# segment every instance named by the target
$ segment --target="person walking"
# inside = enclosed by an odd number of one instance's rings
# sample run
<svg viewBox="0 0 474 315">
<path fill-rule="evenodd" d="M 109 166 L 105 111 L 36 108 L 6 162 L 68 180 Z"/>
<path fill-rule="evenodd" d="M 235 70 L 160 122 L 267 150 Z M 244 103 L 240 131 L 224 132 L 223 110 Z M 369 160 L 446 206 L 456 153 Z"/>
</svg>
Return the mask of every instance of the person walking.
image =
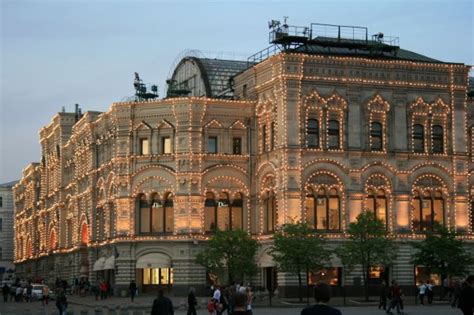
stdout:
<svg viewBox="0 0 474 315">
<path fill-rule="evenodd" d="M 196 310 L 197 300 L 195 294 L 195 289 L 194 287 L 190 287 L 189 289 L 188 300 L 188 308 L 187 315 L 198 315 L 196 314 Z"/>
<path fill-rule="evenodd" d="M 254 298 L 252 291 L 250 286 L 247 286 L 246 290 L 247 298 L 247 308 L 246 306 L 247 313 L 248 315 L 252 315 L 252 305 Z"/>
<path fill-rule="evenodd" d="M 44 285 L 42 289 L 42 304 L 43 306 L 48 305 L 49 301 L 49 287 L 46 285 Z"/>
<path fill-rule="evenodd" d="M 221 293 L 219 285 L 215 285 L 215 289 L 213 293 L 213 297 L 215 305 L 216 314 L 219 315 L 220 315 L 222 310 L 221 297 Z"/>
<path fill-rule="evenodd" d="M 5 282 L 2 288 L 2 292 L 4 300 L 4 303 L 7 303 L 8 301 L 8 296 L 10 292 L 10 289 L 6 283 Z"/>
<path fill-rule="evenodd" d="M 463 313 L 463 315 L 472 315 L 474 312 L 473 313 L 474 307 L 474 275 L 469 275 L 471 276 L 468 276 L 462 287 L 460 294 L 458 307 L 460 308 Z"/>
<path fill-rule="evenodd" d="M 379 303 L 378 308 L 381 309 L 386 310 L 387 301 L 388 289 L 385 281 L 382 281 L 382 282 L 379 293 Z"/>
<path fill-rule="evenodd" d="M 327 305 L 331 297 L 331 288 L 328 284 L 324 283 L 320 283 L 315 286 L 314 293 L 316 304 L 312 306 L 304 308 L 299 315 L 342 315 L 342 313 L 337 309 Z"/>
<path fill-rule="evenodd" d="M 137 286 L 134 280 L 132 280 L 129 285 L 129 293 L 131 300 L 131 302 L 134 302 L 135 294 L 136 296 Z"/>
<path fill-rule="evenodd" d="M 247 315 L 247 309 L 246 311 L 247 303 L 247 298 L 248 298 L 247 294 L 238 290 L 234 293 L 234 305 L 232 314 L 235 315 Z"/>
<path fill-rule="evenodd" d="M 59 314 L 60 315 L 65 315 L 67 314 L 67 310 L 68 304 L 66 295 L 64 291 L 65 290 L 60 290 L 56 303 L 56 307 L 58 308 Z"/>
<path fill-rule="evenodd" d="M 152 308 L 151 315 L 174 315 L 174 310 L 172 302 L 168 297 L 164 296 L 164 292 L 162 288 L 158 288 L 158 297 L 154 300 Z"/>
<path fill-rule="evenodd" d="M 391 300 L 388 308 L 386 311 L 387 314 L 392 314 L 391 309 L 396 307 L 397 309 L 397 313 L 400 314 L 402 313 L 400 309 L 401 309 L 402 303 L 401 297 L 402 293 L 401 289 L 397 282 L 394 280 L 392 280 L 392 284 L 389 291 L 390 291 Z"/>
<path fill-rule="evenodd" d="M 419 294 L 420 304 L 423 305 L 424 305 L 424 300 L 426 293 L 427 288 L 426 284 L 422 282 L 419 287 Z"/>
<path fill-rule="evenodd" d="M 101 300 L 102 300 L 106 299 L 107 289 L 107 285 L 105 281 L 103 279 L 100 283 L 99 287 Z"/>
<path fill-rule="evenodd" d="M 433 288 L 434 287 L 430 280 L 427 280 L 426 283 L 426 292 L 428 303 L 428 304 L 432 304 L 434 295 Z"/>
</svg>

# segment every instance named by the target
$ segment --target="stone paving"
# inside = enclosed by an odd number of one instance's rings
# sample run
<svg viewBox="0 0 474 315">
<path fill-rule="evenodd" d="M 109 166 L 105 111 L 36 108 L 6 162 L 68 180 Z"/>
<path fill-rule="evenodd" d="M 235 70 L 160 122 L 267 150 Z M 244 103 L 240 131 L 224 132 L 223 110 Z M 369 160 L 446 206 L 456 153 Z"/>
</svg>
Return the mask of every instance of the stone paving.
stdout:
<svg viewBox="0 0 474 315">
<path fill-rule="evenodd" d="M 69 302 L 68 315 L 149 315 L 151 310 L 152 301 L 155 296 L 141 296 L 132 304 L 128 298 L 112 298 L 102 301 L 96 301 L 91 297 L 82 298 L 73 296 L 68 298 Z M 48 306 L 42 307 L 41 302 L 23 303 L 16 303 L 12 302 L 6 303 L 0 302 L 0 315 L 8 315 L 12 314 L 25 315 L 57 315 L 58 313 L 53 300 Z M 254 306 L 253 315 L 298 315 L 306 305 L 292 305 L 276 302 L 279 307 L 263 305 L 269 301 L 263 301 Z M 428 315 L 449 315 L 462 314 L 459 309 L 452 308 L 445 304 L 436 304 L 431 306 L 405 305 L 405 314 Z M 345 315 L 358 315 L 385 314 L 382 310 L 378 310 L 376 306 L 336 306 Z M 185 315 L 186 313 L 184 306 L 184 298 L 172 298 L 177 309 L 175 315 Z M 197 311 L 198 315 L 208 315 L 207 311 L 203 306 Z M 206 301 L 206 298 L 199 298 L 200 303 Z"/>
</svg>

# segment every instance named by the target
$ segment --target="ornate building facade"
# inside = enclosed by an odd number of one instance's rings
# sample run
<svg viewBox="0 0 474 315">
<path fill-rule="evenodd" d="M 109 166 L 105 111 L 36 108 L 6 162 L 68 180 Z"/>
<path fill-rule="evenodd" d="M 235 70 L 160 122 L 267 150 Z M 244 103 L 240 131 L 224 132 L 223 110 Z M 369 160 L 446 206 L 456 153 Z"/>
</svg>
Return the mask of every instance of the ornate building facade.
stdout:
<svg viewBox="0 0 474 315">
<path fill-rule="evenodd" d="M 463 64 L 445 63 L 401 49 L 395 55 L 362 53 L 341 48 L 329 51 L 307 43 L 304 48 L 288 49 L 255 63 L 188 57 L 177 65 L 171 81 L 178 92 L 187 95 L 156 100 L 114 103 L 107 112 L 59 113 L 40 132 L 42 160 L 27 167 L 15 188 L 15 259 L 17 273 L 25 277 L 87 277 L 93 281 L 108 278 L 116 288 L 125 288 L 133 278 L 145 290 L 159 284 L 169 285 L 176 294 L 184 294 L 191 285 L 203 291 L 208 282 L 206 270 L 195 263 L 195 256 L 215 229 L 245 229 L 262 244 L 256 259 L 260 271 L 251 281 L 256 287 L 278 287 L 280 294 L 290 294 L 297 281 L 295 277 L 278 271 L 268 252 L 273 232 L 291 220 L 303 220 L 328 237 L 331 248 L 345 241 L 348 226 L 362 211 L 373 211 L 399 243 L 398 258 L 392 267 L 374 266 L 370 276 L 375 282 L 383 278 L 395 279 L 408 287 L 428 276 L 439 282 L 437 276 L 424 274 L 423 266 L 414 266 L 410 261 L 411 243 L 419 241 L 437 223 L 461 232 L 473 253 L 474 116 L 472 99 L 468 97 L 470 67 Z M 345 272 L 335 257 L 325 271 L 311 276 L 310 282 L 322 278 L 337 286 L 357 286 L 360 270 Z"/>
</svg>

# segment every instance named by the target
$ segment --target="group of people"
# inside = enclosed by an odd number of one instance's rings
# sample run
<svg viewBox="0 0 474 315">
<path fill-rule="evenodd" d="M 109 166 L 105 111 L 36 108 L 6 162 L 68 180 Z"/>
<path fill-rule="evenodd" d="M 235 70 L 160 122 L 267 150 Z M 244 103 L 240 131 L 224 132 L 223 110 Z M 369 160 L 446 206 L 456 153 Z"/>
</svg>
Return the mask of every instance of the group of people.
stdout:
<svg viewBox="0 0 474 315">
<path fill-rule="evenodd" d="M 212 291 L 212 298 L 209 300 L 207 308 L 208 308 L 209 315 L 220 315 L 227 311 L 227 314 L 230 315 L 234 313 L 235 303 L 235 297 L 238 293 L 247 295 L 245 309 L 247 315 L 252 315 L 252 305 L 254 297 L 250 286 L 244 287 L 243 285 L 234 283 L 230 285 L 222 288 L 218 285 L 213 286 Z M 195 314 L 187 314 L 190 315 L 196 315 Z M 189 297 L 188 299 L 188 305 L 189 303 Z"/>
<path fill-rule="evenodd" d="M 431 280 L 426 280 L 426 283 L 421 283 L 419 287 L 419 297 L 421 305 L 425 305 L 424 304 L 425 295 L 427 298 L 427 300 L 428 304 L 432 304 L 434 295 L 433 290 L 434 285 L 429 281 Z"/>
</svg>

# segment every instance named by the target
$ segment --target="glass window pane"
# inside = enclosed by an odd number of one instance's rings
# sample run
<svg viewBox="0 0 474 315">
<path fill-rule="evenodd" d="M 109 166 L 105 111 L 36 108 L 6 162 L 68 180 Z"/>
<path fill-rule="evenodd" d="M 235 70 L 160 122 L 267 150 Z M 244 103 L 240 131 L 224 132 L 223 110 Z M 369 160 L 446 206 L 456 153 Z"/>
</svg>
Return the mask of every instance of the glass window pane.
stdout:
<svg viewBox="0 0 474 315">
<path fill-rule="evenodd" d="M 151 269 L 151 284 L 154 285 L 158 285 L 159 283 L 159 270 L 158 268 L 155 268 Z"/>
<path fill-rule="evenodd" d="M 414 144 L 413 142 L 414 147 L 415 148 L 413 148 L 415 152 L 424 152 L 424 128 L 423 126 L 419 124 L 415 124 L 413 128 L 413 138 Z"/>
<path fill-rule="evenodd" d="M 374 212 L 375 210 L 375 200 L 373 196 L 368 196 L 366 199 L 366 211 L 370 212 Z"/>
<path fill-rule="evenodd" d="M 217 217 L 218 222 L 217 222 L 219 230 L 228 230 L 229 228 L 230 217 L 229 200 L 224 199 L 220 199 L 218 202 L 218 206 L 217 210 L 218 218 Z"/>
<path fill-rule="evenodd" d="M 444 224 L 444 200 L 440 199 L 435 199 L 434 202 L 433 206 L 434 208 L 434 222 L 435 222 L 442 225 Z"/>
<path fill-rule="evenodd" d="M 215 216 L 215 207 L 213 206 L 206 206 L 205 209 L 205 223 L 204 221 L 205 227 L 205 231 L 208 232 L 213 231 L 216 229 Z"/>
<path fill-rule="evenodd" d="M 241 142 L 241 138 L 233 138 L 233 154 L 237 154 L 238 155 L 242 153 Z"/>
<path fill-rule="evenodd" d="M 314 228 L 315 226 L 315 214 L 314 216 L 315 207 L 314 209 L 315 204 L 315 200 L 313 196 L 307 196 L 306 201 L 306 206 L 305 204 L 306 210 L 306 218 L 307 222 L 310 226 Z"/>
<path fill-rule="evenodd" d="M 208 152 L 211 153 L 217 153 L 217 137 L 209 137 L 208 140 Z"/>
<path fill-rule="evenodd" d="M 339 198 L 335 198 L 333 197 L 329 199 L 329 229 L 334 230 L 339 230 Z"/>
<path fill-rule="evenodd" d="M 338 149 L 340 145 L 339 144 L 339 122 L 335 120 L 330 120 L 328 123 L 328 147 L 332 149 Z"/>
<path fill-rule="evenodd" d="M 243 202 L 240 196 L 239 195 L 238 199 L 234 199 L 232 205 L 232 229 L 234 230 L 243 228 Z"/>
<path fill-rule="evenodd" d="M 150 208 L 146 207 L 147 208 L 141 208 L 140 211 L 140 232 L 143 233 L 149 233 L 150 231 Z"/>
<path fill-rule="evenodd" d="M 148 139 L 147 139 L 143 138 L 145 139 L 140 139 L 140 154 L 145 155 L 149 154 L 149 143 Z"/>
<path fill-rule="evenodd" d="M 431 230 L 432 228 L 432 223 L 431 201 L 432 203 L 431 199 L 423 199 L 422 202 L 422 214 L 423 226 L 423 230 Z"/>
<path fill-rule="evenodd" d="M 144 269 L 143 270 L 143 284 L 145 285 L 149 285 L 151 281 L 150 273 L 150 269 L 146 268 Z"/>
<path fill-rule="evenodd" d="M 163 154 L 171 154 L 172 152 L 171 142 L 171 138 L 169 137 L 165 137 L 163 138 L 162 139 L 162 150 Z"/>
<path fill-rule="evenodd" d="M 317 217 L 316 215 L 317 224 L 316 228 L 319 229 L 327 229 L 327 214 L 326 197 L 319 197 L 318 195 L 317 202 Z"/>
<path fill-rule="evenodd" d="M 152 232 L 163 232 L 164 227 L 163 216 L 163 207 L 160 203 L 154 202 L 152 208 Z"/>
<path fill-rule="evenodd" d="M 376 214 L 377 218 L 383 222 L 385 224 L 386 224 L 387 216 L 386 218 L 387 208 L 387 199 L 382 197 L 378 197 L 377 200 L 377 209 Z"/>
<path fill-rule="evenodd" d="M 160 271 L 160 284 L 165 285 L 169 284 L 169 272 L 170 272 L 169 268 L 161 268 Z"/>
<path fill-rule="evenodd" d="M 420 214 L 421 200 L 418 198 L 414 198 L 412 202 L 413 212 L 413 228 L 416 230 L 421 230 L 421 221 Z"/>
<path fill-rule="evenodd" d="M 308 147 L 319 147 L 319 125 L 318 121 L 314 119 L 310 119 L 309 121 L 308 119 L 307 139 L 307 143 Z"/>
</svg>

